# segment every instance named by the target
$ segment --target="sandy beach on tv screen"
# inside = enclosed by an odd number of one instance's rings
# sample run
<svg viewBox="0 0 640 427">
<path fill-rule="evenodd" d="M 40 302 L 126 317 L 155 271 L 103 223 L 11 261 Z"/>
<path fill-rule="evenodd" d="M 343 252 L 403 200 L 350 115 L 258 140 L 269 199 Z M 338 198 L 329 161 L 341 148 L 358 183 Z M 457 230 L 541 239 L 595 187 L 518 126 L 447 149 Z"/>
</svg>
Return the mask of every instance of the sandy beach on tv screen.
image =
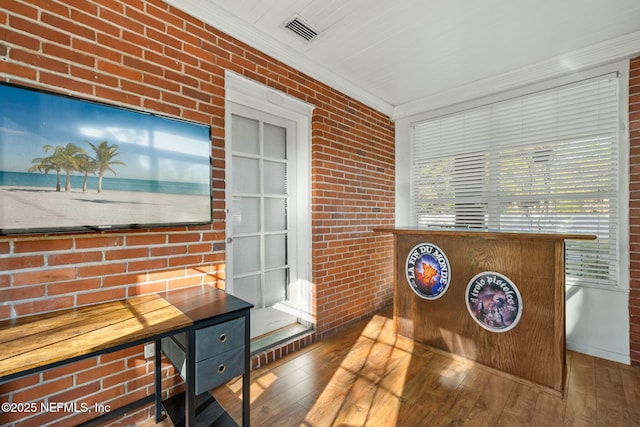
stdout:
<svg viewBox="0 0 640 427">
<path fill-rule="evenodd" d="M 100 228 L 119 227 L 138 224 L 150 224 L 204 222 L 209 220 L 211 206 L 209 196 L 118 191 L 106 190 L 99 194 L 94 188 L 85 193 L 78 189 L 57 192 L 54 188 L 0 186 L 0 230 L 44 229 L 91 227 Z"/>
</svg>

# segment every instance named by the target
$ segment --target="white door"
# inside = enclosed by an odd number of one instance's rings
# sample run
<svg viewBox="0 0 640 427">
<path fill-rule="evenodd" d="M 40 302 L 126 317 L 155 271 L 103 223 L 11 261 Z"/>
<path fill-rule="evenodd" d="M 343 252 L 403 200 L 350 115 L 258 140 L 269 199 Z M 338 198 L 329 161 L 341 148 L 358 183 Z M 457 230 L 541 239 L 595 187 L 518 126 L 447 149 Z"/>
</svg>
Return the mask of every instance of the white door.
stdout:
<svg viewBox="0 0 640 427">
<path fill-rule="evenodd" d="M 264 335 L 297 322 L 298 318 L 291 308 L 297 305 L 290 284 L 295 283 L 297 279 L 295 256 L 296 252 L 296 209 L 292 208 L 296 206 L 296 124 L 292 121 L 242 106 L 233 104 L 231 118 L 231 134 L 227 141 L 227 187 L 227 291 L 255 305 L 251 315 L 252 338 Z"/>
</svg>

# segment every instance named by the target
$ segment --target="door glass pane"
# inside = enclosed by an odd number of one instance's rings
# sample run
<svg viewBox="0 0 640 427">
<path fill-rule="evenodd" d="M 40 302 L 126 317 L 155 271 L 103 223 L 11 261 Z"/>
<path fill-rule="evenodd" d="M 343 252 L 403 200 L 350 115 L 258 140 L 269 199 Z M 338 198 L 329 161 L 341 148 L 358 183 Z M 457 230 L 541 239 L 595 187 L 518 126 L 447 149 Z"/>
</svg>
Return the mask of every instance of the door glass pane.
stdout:
<svg viewBox="0 0 640 427">
<path fill-rule="evenodd" d="M 261 297 L 260 275 L 253 275 L 246 277 L 234 279 L 234 295 L 242 299 L 251 303 L 256 307 L 262 306 Z"/>
<path fill-rule="evenodd" d="M 233 156 L 232 161 L 232 172 L 233 192 L 236 193 L 254 194 L 258 193 L 260 188 L 259 181 L 259 161 L 256 159 L 244 158 L 246 157 Z"/>
<path fill-rule="evenodd" d="M 235 197 L 233 201 L 231 218 L 234 232 L 239 234 L 243 233 L 256 232 L 260 231 L 260 199 L 256 197 Z"/>
<path fill-rule="evenodd" d="M 283 231 L 287 229 L 286 218 L 286 199 L 282 198 L 264 198 L 265 208 L 264 217 L 265 231 Z"/>
<path fill-rule="evenodd" d="M 232 133 L 233 151 L 259 155 L 259 121 L 247 118 L 241 116 L 233 115 L 232 118 Z"/>
<path fill-rule="evenodd" d="M 270 271 L 265 274 L 265 287 L 264 291 L 265 302 L 268 307 L 286 299 L 286 291 L 287 269 L 279 269 L 281 270 Z"/>
<path fill-rule="evenodd" d="M 285 233 L 281 235 L 271 235 L 265 236 L 265 264 L 266 268 L 284 267 L 287 263 L 286 254 L 286 244 L 287 242 Z"/>
<path fill-rule="evenodd" d="M 264 190 L 266 194 L 286 194 L 286 164 L 278 162 L 264 161 Z"/>
<path fill-rule="evenodd" d="M 265 122 L 264 129 L 264 156 L 281 159 L 286 159 L 286 129 L 283 127 L 272 125 Z"/>
<path fill-rule="evenodd" d="M 235 237 L 233 240 L 233 248 L 234 266 L 233 273 L 235 282 L 235 276 L 260 271 L 260 240 L 259 236 L 253 236 L 251 237 Z"/>
<path fill-rule="evenodd" d="M 289 247 L 292 224 L 289 219 L 290 199 L 296 194 L 290 194 L 295 187 L 295 145 L 287 145 L 287 139 L 295 140 L 295 123 L 291 122 L 283 126 L 284 121 L 277 119 L 278 125 L 267 123 L 271 116 L 257 112 L 248 112 L 250 118 L 239 116 L 234 110 L 232 117 L 229 153 L 231 157 L 229 166 L 229 190 L 226 198 L 228 209 L 227 230 L 229 239 L 227 247 L 230 254 L 227 267 L 230 293 L 254 304 L 254 313 L 259 313 L 261 327 L 252 329 L 252 336 L 262 335 L 296 322 L 296 315 L 279 304 L 285 301 L 290 308 L 288 287 L 296 268 L 288 264 L 290 258 Z"/>
</svg>

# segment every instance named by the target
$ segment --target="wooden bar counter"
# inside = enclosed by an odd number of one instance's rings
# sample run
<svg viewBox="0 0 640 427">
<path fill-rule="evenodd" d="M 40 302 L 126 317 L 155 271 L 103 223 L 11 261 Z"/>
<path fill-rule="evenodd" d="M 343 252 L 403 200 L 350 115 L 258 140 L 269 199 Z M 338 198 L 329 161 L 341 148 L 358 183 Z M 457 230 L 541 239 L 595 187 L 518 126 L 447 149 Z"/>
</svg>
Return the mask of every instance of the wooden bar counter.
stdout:
<svg viewBox="0 0 640 427">
<path fill-rule="evenodd" d="M 381 228 L 373 231 L 393 233 L 395 254 L 394 321 L 395 332 L 430 347 L 475 361 L 496 371 L 533 383 L 554 394 L 563 395 L 566 375 L 565 344 L 565 239 L 596 239 L 594 235 L 498 232 L 440 229 Z M 419 285 L 431 278 L 433 287 Z"/>
</svg>

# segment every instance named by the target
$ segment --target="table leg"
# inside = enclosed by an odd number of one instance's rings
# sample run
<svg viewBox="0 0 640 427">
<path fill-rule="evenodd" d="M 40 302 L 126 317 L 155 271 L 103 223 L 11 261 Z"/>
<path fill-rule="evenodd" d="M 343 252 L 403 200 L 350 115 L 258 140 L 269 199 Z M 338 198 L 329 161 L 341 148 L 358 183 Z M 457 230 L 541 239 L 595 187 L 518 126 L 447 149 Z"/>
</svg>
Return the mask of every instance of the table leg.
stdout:
<svg viewBox="0 0 640 427">
<path fill-rule="evenodd" d="M 251 364 L 250 349 L 250 314 L 248 310 L 245 319 L 245 367 L 243 377 L 243 394 L 242 423 L 243 427 L 250 427 L 250 386 L 251 388 L 250 379 Z"/>
<path fill-rule="evenodd" d="M 195 368 L 195 328 L 189 328 L 186 333 L 186 381 L 185 388 L 186 386 L 185 395 L 185 427 L 191 427 L 196 425 L 195 412 L 195 384 L 196 380 L 195 375 L 196 375 Z"/>
<path fill-rule="evenodd" d="M 155 382 L 154 386 L 155 392 L 155 422 L 158 423 L 161 421 L 162 415 L 162 389 L 161 356 L 161 341 L 156 339 L 154 347 L 155 358 L 154 363 L 155 366 L 154 371 Z"/>
</svg>

